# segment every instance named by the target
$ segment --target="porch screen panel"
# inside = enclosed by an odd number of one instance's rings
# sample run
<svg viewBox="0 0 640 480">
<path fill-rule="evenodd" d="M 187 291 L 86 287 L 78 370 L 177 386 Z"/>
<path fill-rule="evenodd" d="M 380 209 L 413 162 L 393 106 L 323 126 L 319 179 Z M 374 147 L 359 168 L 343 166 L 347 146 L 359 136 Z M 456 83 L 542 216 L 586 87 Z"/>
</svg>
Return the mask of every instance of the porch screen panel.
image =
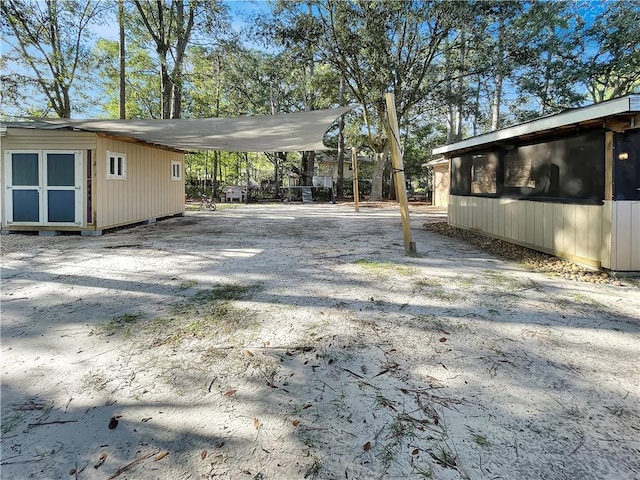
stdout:
<svg viewBox="0 0 640 480">
<path fill-rule="evenodd" d="M 495 154 L 478 154 L 472 156 L 471 181 L 471 193 L 476 194 L 497 194 L 498 156 Z"/>
<path fill-rule="evenodd" d="M 504 193 L 511 196 L 566 200 L 564 201 L 578 200 L 601 201 L 604 197 L 604 133 L 600 131 L 565 138 L 541 141 L 539 143 L 519 146 L 507 152 L 504 157 Z"/>
<path fill-rule="evenodd" d="M 50 190 L 47 192 L 48 206 L 48 222 L 75 222 L 75 192 L 72 190 Z"/>
<path fill-rule="evenodd" d="M 74 186 L 75 182 L 75 155 L 71 153 L 63 153 L 59 154 L 55 153 L 47 153 L 47 182 L 49 186 Z"/>
<path fill-rule="evenodd" d="M 38 167 L 39 157 L 37 153 L 14 153 L 11 155 L 12 161 L 12 185 L 17 186 L 39 186 L 39 169 Z"/>
<path fill-rule="evenodd" d="M 12 190 L 13 214 L 13 222 L 39 222 L 39 192 L 36 190 Z"/>
<path fill-rule="evenodd" d="M 471 194 L 471 177 L 472 163 L 473 165 L 471 154 L 458 157 L 452 158 L 450 162 L 450 193 L 454 195 L 467 195 Z"/>
<path fill-rule="evenodd" d="M 614 181 L 614 200 L 640 200 L 640 132 L 636 131 L 631 131 L 623 134 L 615 134 L 615 145 L 613 169 Z"/>
</svg>

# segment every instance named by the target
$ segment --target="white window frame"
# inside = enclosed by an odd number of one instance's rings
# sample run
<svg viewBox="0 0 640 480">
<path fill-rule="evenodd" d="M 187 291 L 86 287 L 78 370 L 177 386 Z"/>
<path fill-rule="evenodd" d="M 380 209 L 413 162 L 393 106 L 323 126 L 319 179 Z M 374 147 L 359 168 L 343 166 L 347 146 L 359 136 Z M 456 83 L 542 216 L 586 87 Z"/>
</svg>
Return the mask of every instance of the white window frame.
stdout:
<svg viewBox="0 0 640 480">
<path fill-rule="evenodd" d="M 125 153 L 107 151 L 106 158 L 106 176 L 107 180 L 126 180 L 127 174 L 127 154 Z M 115 172 L 112 172 L 111 167 L 113 162 L 117 162 L 116 165 Z M 119 167 L 121 168 L 117 168 L 119 163 Z"/>
<path fill-rule="evenodd" d="M 182 180 L 182 162 L 180 161 L 172 161 L 171 164 L 171 180 Z"/>
<path fill-rule="evenodd" d="M 24 226 L 40 225 L 85 226 L 84 213 L 84 157 L 82 151 L 62 150 L 5 150 L 4 178 L 2 182 L 7 192 L 4 204 L 5 213 L 3 224 L 8 225 L 14 224 Z M 75 172 L 74 185 L 62 187 L 56 186 L 48 186 L 47 169 L 48 154 L 74 154 Z M 48 190 L 67 190 L 74 191 L 75 215 L 74 222 L 51 222 L 47 220 L 49 207 L 47 194 Z M 30 153 L 38 155 L 38 168 L 39 172 L 38 185 L 22 186 L 15 186 L 11 185 L 13 177 L 12 166 L 12 154 Z M 37 190 L 39 194 L 39 220 L 35 222 L 13 222 L 13 190 Z"/>
</svg>

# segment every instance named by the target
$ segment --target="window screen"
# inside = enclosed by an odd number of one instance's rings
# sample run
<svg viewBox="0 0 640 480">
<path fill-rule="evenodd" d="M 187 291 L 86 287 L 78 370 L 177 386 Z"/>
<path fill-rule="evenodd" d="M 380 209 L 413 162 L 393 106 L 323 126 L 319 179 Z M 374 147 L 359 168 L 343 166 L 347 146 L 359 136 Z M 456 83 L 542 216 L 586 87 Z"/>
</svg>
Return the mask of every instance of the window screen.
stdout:
<svg viewBox="0 0 640 480">
<path fill-rule="evenodd" d="M 497 184 L 498 156 L 495 154 L 480 154 L 472 156 L 471 187 L 471 192 L 475 194 L 497 194 Z"/>
<path fill-rule="evenodd" d="M 13 222 L 39 222 L 39 192 L 36 190 L 13 190 L 12 194 L 13 196 Z"/>
<path fill-rule="evenodd" d="M 75 154 L 71 153 L 47 153 L 47 184 L 50 186 L 75 186 Z"/>
<path fill-rule="evenodd" d="M 604 131 L 598 131 L 558 139 L 542 140 L 537 143 L 512 147 L 501 152 L 486 153 L 482 152 L 473 152 L 451 159 L 451 195 L 485 195 L 498 194 L 513 197 L 558 199 L 562 201 L 571 200 L 603 201 L 604 195 Z"/>
<path fill-rule="evenodd" d="M 36 186 L 40 184 L 39 177 L 39 157 L 38 153 L 12 153 L 11 157 L 12 165 L 12 184 L 15 186 Z"/>
<path fill-rule="evenodd" d="M 614 200 L 640 200 L 640 133 L 638 130 L 615 135 L 615 148 L 613 158 Z"/>
</svg>

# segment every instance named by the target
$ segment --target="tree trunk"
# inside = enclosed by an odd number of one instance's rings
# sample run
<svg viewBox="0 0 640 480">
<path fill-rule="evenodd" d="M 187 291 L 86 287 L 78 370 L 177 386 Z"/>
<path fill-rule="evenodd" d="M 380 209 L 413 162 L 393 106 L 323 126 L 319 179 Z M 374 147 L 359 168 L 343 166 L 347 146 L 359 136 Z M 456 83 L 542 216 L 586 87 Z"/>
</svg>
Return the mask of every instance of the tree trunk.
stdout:
<svg viewBox="0 0 640 480">
<path fill-rule="evenodd" d="M 315 151 L 304 151 L 302 157 L 302 184 L 306 186 L 312 186 L 313 182 L 314 167 L 315 159 Z"/>
<path fill-rule="evenodd" d="M 336 195 L 339 199 L 343 198 L 344 194 L 344 153 L 345 145 L 344 130 L 345 124 L 344 119 L 344 115 L 342 115 L 339 120 L 338 144 L 337 175 L 337 184 Z M 339 103 L 342 106 L 344 102 L 345 84 L 344 79 L 340 78 Z"/>
<path fill-rule="evenodd" d="M 464 92 L 465 67 L 466 53 L 466 37 L 463 30 L 460 37 L 461 46 L 460 44 L 460 55 L 458 87 L 456 115 L 455 134 L 455 141 L 461 141 L 462 139 L 463 106 L 466 100 Z"/>
<path fill-rule="evenodd" d="M 371 193 L 370 200 L 375 201 L 379 201 L 383 199 L 383 184 L 384 172 L 386 161 L 386 148 L 381 152 L 375 152 L 374 157 L 374 165 L 372 177 L 372 189 Z"/>
<path fill-rule="evenodd" d="M 176 78 L 172 80 L 171 97 L 171 109 L 169 118 L 174 119 L 181 118 L 182 92 L 182 82 L 181 78 Z"/>
<path fill-rule="evenodd" d="M 218 166 L 220 161 L 219 156 L 220 158 L 220 151 L 214 151 L 213 165 L 212 170 L 212 197 L 217 199 L 218 195 Z"/>
<path fill-rule="evenodd" d="M 498 62 L 495 80 L 495 87 L 492 105 L 492 112 L 491 131 L 495 131 L 499 128 L 500 120 L 500 109 L 502 93 L 504 64 L 505 61 L 504 56 L 504 42 L 503 37 L 505 33 L 504 30 L 504 20 L 500 18 L 498 34 L 498 49 L 497 62 Z"/>
<path fill-rule="evenodd" d="M 125 66 L 125 41 L 124 18 L 124 0 L 119 0 L 118 7 L 119 37 L 119 111 L 120 119 L 126 119 L 126 104 L 125 77 L 126 73 Z"/>
<path fill-rule="evenodd" d="M 161 93 L 162 119 L 169 119 L 171 114 L 171 81 L 169 76 L 168 71 L 166 60 L 166 52 L 158 52 L 161 57 L 161 70 L 160 74 L 161 86 Z"/>
</svg>

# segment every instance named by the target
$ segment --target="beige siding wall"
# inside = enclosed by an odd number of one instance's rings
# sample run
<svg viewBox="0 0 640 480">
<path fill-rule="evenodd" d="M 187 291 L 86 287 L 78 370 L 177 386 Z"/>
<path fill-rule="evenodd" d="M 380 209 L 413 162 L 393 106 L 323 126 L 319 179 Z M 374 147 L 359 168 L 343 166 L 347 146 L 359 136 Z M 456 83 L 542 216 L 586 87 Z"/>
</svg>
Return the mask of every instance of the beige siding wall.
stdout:
<svg viewBox="0 0 640 480">
<path fill-rule="evenodd" d="M 5 158 L 5 151 L 12 150 L 28 150 L 32 151 L 55 150 L 78 150 L 82 152 L 82 170 L 86 173 L 87 159 L 87 150 L 92 150 L 96 148 L 96 137 L 94 133 L 59 130 L 50 130 L 15 128 L 8 127 L 5 136 L 0 137 L 0 186 L 0 221 L 4 226 L 5 218 L 5 196 L 8 190 L 4 187 L 5 183 L 5 168 L 4 164 Z M 86 208 L 86 182 L 83 186 L 83 219 L 86 220 L 84 212 Z M 65 230 L 73 230 L 78 228 L 65 226 L 58 229 Z"/>
<path fill-rule="evenodd" d="M 447 207 L 449 194 L 449 168 L 448 163 L 444 165 L 437 165 L 433 166 L 433 205 L 440 207 Z"/>
<path fill-rule="evenodd" d="M 57 130 L 51 130 L 16 128 L 8 127 L 6 136 L 0 138 L 1 147 L 4 155 L 4 150 L 87 150 L 96 148 L 96 137 L 94 133 Z"/>
<path fill-rule="evenodd" d="M 109 138 L 98 136 L 96 150 L 94 179 L 95 177 L 94 193 L 96 224 L 96 229 L 103 229 L 151 219 L 183 213 L 184 209 L 184 154 L 138 144 L 124 142 Z M 126 180 L 107 179 L 107 151 L 126 154 Z M 171 161 L 181 161 L 182 180 L 171 180 Z"/>
<path fill-rule="evenodd" d="M 624 271 L 640 271 L 640 201 L 617 201 L 615 202 L 605 202 L 609 208 L 609 224 L 611 229 L 610 260 L 610 268 L 613 270 Z"/>
<path fill-rule="evenodd" d="M 552 254 L 597 266 L 604 265 L 603 252 L 607 250 L 603 242 L 603 225 L 606 219 L 605 207 L 596 205 L 570 205 L 499 198 L 449 196 L 449 224 L 462 228 L 480 231 L 488 235 Z M 640 229 L 640 206 L 636 207 L 636 229 Z M 628 219 L 633 214 L 630 205 L 621 215 Z M 640 242 L 633 243 L 631 240 L 627 249 L 639 249 Z M 631 238 L 629 234 L 623 233 L 622 237 Z"/>
</svg>

